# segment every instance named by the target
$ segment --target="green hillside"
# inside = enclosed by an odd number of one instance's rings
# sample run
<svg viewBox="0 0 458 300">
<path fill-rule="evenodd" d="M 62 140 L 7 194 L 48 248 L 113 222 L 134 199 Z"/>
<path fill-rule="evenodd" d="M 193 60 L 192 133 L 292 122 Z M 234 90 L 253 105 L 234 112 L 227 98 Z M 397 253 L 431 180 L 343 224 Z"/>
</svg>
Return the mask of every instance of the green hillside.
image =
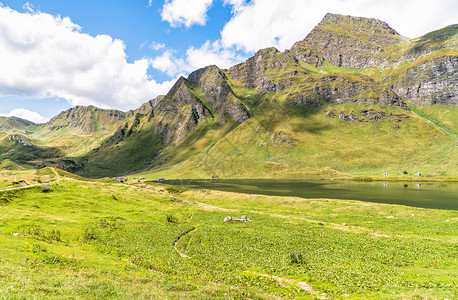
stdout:
<svg viewBox="0 0 458 300">
<path fill-rule="evenodd" d="M 10 133 L 15 131 L 17 132 L 24 133 L 33 131 L 38 125 L 30 121 L 15 117 L 0 117 L 0 133 L 4 132 L 5 133 Z"/>
</svg>

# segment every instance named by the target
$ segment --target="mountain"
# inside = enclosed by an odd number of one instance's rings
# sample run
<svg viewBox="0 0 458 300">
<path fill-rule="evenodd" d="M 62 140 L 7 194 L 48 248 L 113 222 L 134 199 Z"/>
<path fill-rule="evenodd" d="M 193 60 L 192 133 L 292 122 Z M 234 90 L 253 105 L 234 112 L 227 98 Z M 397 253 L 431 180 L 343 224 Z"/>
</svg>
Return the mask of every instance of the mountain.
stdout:
<svg viewBox="0 0 458 300">
<path fill-rule="evenodd" d="M 97 135 L 109 133 L 114 131 L 122 124 L 126 122 L 129 118 L 133 116 L 133 112 L 123 112 L 116 110 L 101 109 L 93 106 L 78 106 L 62 112 L 44 125 L 45 129 L 52 131 L 56 131 L 64 128 L 69 129 L 76 134 L 89 135 Z"/>
<path fill-rule="evenodd" d="M 166 95 L 150 100 L 134 111 L 124 112 L 87 107 L 79 107 L 63 112 L 31 134 L 38 144 L 58 149 L 61 154 L 59 166 L 88 177 L 119 175 L 138 172 L 150 172 L 172 177 L 209 177 L 216 175 L 223 177 L 305 177 L 318 175 L 353 174 L 413 172 L 458 174 L 457 120 L 458 116 L 458 54 L 457 50 L 458 26 L 453 25 L 415 39 L 402 37 L 386 23 L 375 19 L 329 14 L 303 39 L 284 52 L 273 48 L 262 49 L 246 61 L 225 70 L 210 66 L 192 72 L 187 78 L 181 77 Z"/>
<path fill-rule="evenodd" d="M 16 117 L 0 117 L 0 132 L 10 131 L 14 130 L 23 132 L 25 131 L 34 129 L 37 125 L 38 124 L 33 123 L 33 122 Z"/>
</svg>

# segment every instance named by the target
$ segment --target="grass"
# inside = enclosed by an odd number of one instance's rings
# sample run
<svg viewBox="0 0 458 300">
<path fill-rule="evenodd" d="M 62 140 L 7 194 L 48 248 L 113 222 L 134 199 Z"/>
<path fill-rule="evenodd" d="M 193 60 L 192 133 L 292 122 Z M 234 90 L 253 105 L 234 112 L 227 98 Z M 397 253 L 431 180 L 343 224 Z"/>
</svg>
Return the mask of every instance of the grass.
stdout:
<svg viewBox="0 0 458 300">
<path fill-rule="evenodd" d="M 433 124 L 439 128 L 453 137 L 457 139 L 458 133 L 458 119 L 454 116 L 458 115 L 458 107 L 454 106 L 438 105 L 434 105 L 430 107 L 410 107 L 411 110 L 429 122 Z"/>
<path fill-rule="evenodd" d="M 158 184 L 125 184 L 71 179 L 62 175 L 59 181 L 49 185 L 49 191 L 38 187 L 8 193 L 8 201 L 0 205 L 0 235 L 2 239 L 0 266 L 0 293 L 3 298 L 63 298 L 74 297 L 83 299 L 104 298 L 116 299 L 139 298 L 196 299 L 270 299 L 274 297 L 314 299 L 324 293 L 329 299 L 350 298 L 400 299 L 413 298 L 452 298 L 457 296 L 452 280 L 458 276 L 457 247 L 457 213 L 453 211 L 425 209 L 351 201 L 246 195 L 214 191 L 171 188 Z M 253 222 L 240 224 L 222 222 L 226 216 L 238 217 L 245 215 Z M 301 288 L 298 282 L 307 282 L 318 294 L 312 294 Z M 299 263 L 291 263 L 291 253 L 300 253 L 303 258 Z M 282 282 L 272 276 L 278 276 L 287 280 Z"/>
<path fill-rule="evenodd" d="M 447 176 L 453 181 L 458 173 L 458 150 L 449 135 L 413 112 L 399 108 L 381 105 L 357 104 L 327 105 L 317 108 L 313 108 L 305 106 L 289 107 L 279 104 L 272 103 L 270 107 L 265 109 L 227 133 L 222 134 L 220 128 L 212 128 L 195 144 L 183 143 L 182 147 L 178 146 L 169 156 L 180 158 L 166 162 L 151 172 L 142 172 L 141 176 L 148 178 L 162 177 L 173 178 L 210 178 L 214 175 L 224 178 L 274 178 L 347 177 L 364 175 L 375 177 L 387 172 L 391 176 L 403 176 L 404 170 L 412 175 L 418 172 L 427 175 L 435 175 L 437 181 L 440 176 Z M 453 127 L 449 120 L 455 119 L 456 111 L 450 108 L 446 114 L 444 109 L 431 107 L 431 115 L 436 111 L 437 118 L 441 118 L 442 122 Z M 386 115 L 379 121 L 370 120 L 364 115 L 363 110 L 371 110 Z M 365 122 L 344 122 L 337 117 L 341 111 L 346 115 L 352 114 Z M 333 119 L 327 116 L 331 110 L 337 116 Z"/>
</svg>

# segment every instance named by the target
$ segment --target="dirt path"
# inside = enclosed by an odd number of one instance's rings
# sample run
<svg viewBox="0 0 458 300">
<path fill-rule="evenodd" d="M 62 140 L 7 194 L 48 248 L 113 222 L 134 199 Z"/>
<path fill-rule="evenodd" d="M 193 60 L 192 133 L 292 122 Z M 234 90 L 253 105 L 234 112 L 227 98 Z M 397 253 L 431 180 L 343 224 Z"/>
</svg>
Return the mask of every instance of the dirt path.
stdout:
<svg viewBox="0 0 458 300">
<path fill-rule="evenodd" d="M 25 186 L 17 187 L 2 189 L 0 189 L 0 191 L 7 191 L 11 190 L 24 189 L 36 186 L 39 186 L 44 185 L 49 183 L 42 183 L 40 184 L 34 184 Z"/>
<path fill-rule="evenodd" d="M 274 275 L 266 274 L 250 271 L 241 270 L 244 272 L 252 274 L 259 276 L 273 279 L 278 281 L 281 286 L 287 288 L 291 286 L 289 285 L 294 285 L 313 294 L 318 294 L 319 292 L 313 289 L 313 287 L 308 284 L 304 281 L 298 281 L 294 279 L 290 279 L 283 277 Z"/>
<path fill-rule="evenodd" d="M 195 230 L 197 229 L 195 227 L 190 230 L 186 232 L 178 237 L 174 244 L 174 248 L 177 253 L 183 258 L 191 258 L 191 257 L 183 253 L 177 249 L 177 245 L 181 238 Z"/>
</svg>

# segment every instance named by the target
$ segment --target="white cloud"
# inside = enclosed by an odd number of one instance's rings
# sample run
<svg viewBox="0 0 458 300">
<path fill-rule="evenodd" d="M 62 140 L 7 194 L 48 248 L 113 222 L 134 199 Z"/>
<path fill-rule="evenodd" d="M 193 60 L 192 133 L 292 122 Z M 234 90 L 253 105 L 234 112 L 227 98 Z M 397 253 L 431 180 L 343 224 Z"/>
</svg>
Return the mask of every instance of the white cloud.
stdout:
<svg viewBox="0 0 458 300">
<path fill-rule="evenodd" d="M 95 105 L 100 107 L 115 108 L 125 110 L 137 108 L 140 104 L 157 95 L 166 93 L 174 82 L 158 83 L 148 78 L 147 71 L 150 65 L 148 59 L 141 59 L 129 64 L 126 60 L 125 46 L 123 42 L 106 35 L 91 36 L 81 32 L 81 28 L 66 17 L 54 16 L 45 13 L 37 12 L 20 13 L 7 7 L 0 6 L 0 96 L 10 95 L 42 98 L 51 97 L 65 98 L 71 105 Z"/>
<path fill-rule="evenodd" d="M 230 49 L 221 47 L 220 41 L 216 41 L 212 43 L 209 41 L 207 41 L 199 48 L 190 47 L 186 53 L 187 57 L 186 61 L 190 68 L 190 69 L 194 70 L 200 68 L 210 65 L 217 65 L 218 67 L 223 69 L 228 68 L 246 59 L 246 57 L 239 55 L 234 49 Z"/>
<path fill-rule="evenodd" d="M 0 112 L 0 116 L 7 117 L 16 117 L 24 119 L 31 121 L 35 123 L 45 123 L 50 120 L 49 119 L 42 116 L 39 113 L 35 112 L 22 108 L 18 108 L 11 111 L 10 113 L 6 114 L 1 114 Z"/>
<path fill-rule="evenodd" d="M 236 12 L 241 10 L 246 4 L 246 0 L 224 0 L 223 3 L 225 5 L 229 5 L 233 6 L 233 12 Z"/>
<path fill-rule="evenodd" d="M 417 37 L 431 31 L 451 24 L 458 23 L 458 7 L 455 0 L 437 0 L 433 2 L 426 0 L 407 0 L 403 1 L 393 0 L 329 0 L 325 1 L 317 0 L 288 0 L 287 5 L 284 1 L 272 0 L 254 0 L 248 3 L 241 0 L 225 0 L 226 4 L 233 5 L 233 17 L 225 26 L 221 34 L 221 39 L 224 47 L 235 46 L 245 51 L 255 51 L 261 48 L 273 46 L 281 50 L 291 47 L 293 43 L 304 38 L 323 17 L 328 12 L 357 16 L 378 18 L 388 23 L 401 34 L 410 37 Z"/>
<path fill-rule="evenodd" d="M 205 25 L 207 18 L 207 12 L 211 5 L 214 0 L 166 0 L 162 8 L 161 15 L 163 21 L 167 21 L 172 27 L 178 27 L 182 25 L 189 27 L 195 24 L 201 25 Z"/>
<path fill-rule="evenodd" d="M 21 7 L 25 10 L 29 11 L 30 12 L 34 12 L 33 5 L 31 3 L 27 2 L 22 6 L 24 7 Z"/>
<path fill-rule="evenodd" d="M 176 58 L 171 51 L 165 51 L 165 52 L 151 60 L 152 67 L 166 74 L 171 77 L 175 76 L 178 74 L 183 73 L 189 71 L 189 69 L 186 65 L 183 59 Z"/>
<path fill-rule="evenodd" d="M 152 49 L 156 51 L 160 50 L 164 48 L 165 48 L 165 44 L 163 43 L 152 42 L 152 43 L 148 46 Z"/>
<path fill-rule="evenodd" d="M 151 60 L 152 67 L 165 73 L 170 76 L 175 76 L 188 73 L 200 68 L 210 65 L 216 65 L 222 69 L 227 68 L 246 59 L 246 57 L 240 55 L 233 49 L 222 48 L 220 42 L 216 41 L 212 43 L 210 41 L 206 41 L 201 47 L 197 48 L 191 47 L 187 49 L 185 58 L 176 57 L 173 52 L 169 50 Z"/>
<path fill-rule="evenodd" d="M 140 44 L 139 48 L 140 50 L 144 48 L 148 43 L 147 39 L 146 41 L 145 41 L 141 44 Z"/>
</svg>

